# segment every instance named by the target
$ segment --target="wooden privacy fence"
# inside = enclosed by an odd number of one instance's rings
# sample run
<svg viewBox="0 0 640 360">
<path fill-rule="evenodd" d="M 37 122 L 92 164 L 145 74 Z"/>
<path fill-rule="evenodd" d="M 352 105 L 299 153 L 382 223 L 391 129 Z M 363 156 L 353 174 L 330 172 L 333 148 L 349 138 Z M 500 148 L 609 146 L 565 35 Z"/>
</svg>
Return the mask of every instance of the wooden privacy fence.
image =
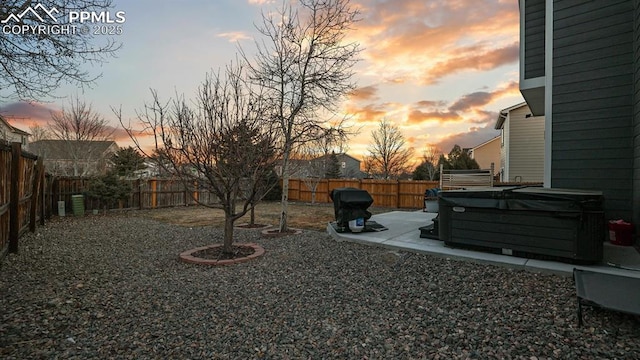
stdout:
<svg viewBox="0 0 640 360">
<path fill-rule="evenodd" d="M 330 191 L 336 188 L 347 187 L 351 187 L 365 190 L 371 195 L 374 200 L 373 206 L 412 209 L 422 209 L 424 206 L 424 195 L 426 189 L 435 188 L 439 187 L 439 181 L 389 180 L 362 179 L 321 179 L 318 184 L 315 198 L 316 202 L 331 202 L 329 195 Z M 305 179 L 290 179 L 288 195 L 290 201 L 300 201 L 311 202 L 312 196 L 312 191 L 305 183 Z"/>
<path fill-rule="evenodd" d="M 132 191 L 123 199 L 115 204 L 104 204 L 90 194 L 91 179 L 78 177 L 47 177 L 46 210 L 48 214 L 60 215 L 59 211 L 63 206 L 65 213 L 73 210 L 73 195 L 83 195 L 83 210 L 100 210 L 106 206 L 110 209 L 148 209 L 181 206 L 195 205 L 199 202 L 206 204 L 211 204 L 217 202 L 216 196 L 196 183 L 186 185 L 178 179 L 146 179 L 126 180 Z"/>
<path fill-rule="evenodd" d="M 35 232 L 37 218 L 44 225 L 43 201 L 38 201 L 42 189 L 44 170 L 41 161 L 37 161 L 37 156 L 22 151 L 20 143 L 12 143 L 10 146 L 4 143 L 0 143 L 0 258 L 4 257 L 8 252 L 18 252 L 18 238 L 28 229 Z"/>
<path fill-rule="evenodd" d="M 368 191 L 374 199 L 374 206 L 411 209 L 421 209 L 424 205 L 424 196 L 425 190 L 439 186 L 438 181 L 386 180 L 364 179 L 321 179 L 318 184 L 316 191 L 316 202 L 323 203 L 330 203 L 329 193 L 333 188 L 352 187 Z M 190 184 L 188 188 L 178 179 L 141 179 L 128 181 L 133 191 L 114 208 L 131 209 L 147 209 L 191 205 L 197 205 L 196 199 L 204 203 L 216 203 L 217 197 L 196 184 Z M 47 205 L 47 213 L 58 215 L 58 201 L 64 202 L 65 209 L 72 209 L 72 195 L 84 195 L 84 210 L 102 209 L 100 202 L 89 194 L 90 179 L 73 177 L 48 178 L 46 199 Z M 289 179 L 289 200 L 311 202 L 313 192 L 306 185 L 303 179 Z"/>
</svg>

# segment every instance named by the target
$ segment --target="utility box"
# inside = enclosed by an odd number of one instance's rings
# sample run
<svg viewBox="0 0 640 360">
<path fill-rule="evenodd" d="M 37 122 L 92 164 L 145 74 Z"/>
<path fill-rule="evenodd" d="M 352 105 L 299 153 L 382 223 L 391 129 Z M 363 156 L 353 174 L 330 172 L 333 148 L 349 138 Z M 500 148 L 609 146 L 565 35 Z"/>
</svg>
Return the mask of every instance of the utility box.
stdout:
<svg viewBox="0 0 640 360">
<path fill-rule="evenodd" d="M 508 188 L 486 188 L 475 190 L 455 190 L 441 192 L 439 200 L 439 238 L 447 245 L 457 247 L 468 247 L 516 256 L 569 261 L 579 263 L 596 263 L 602 261 L 605 226 L 603 203 L 604 199 L 601 192 L 580 190 L 528 187 L 510 187 Z"/>
</svg>

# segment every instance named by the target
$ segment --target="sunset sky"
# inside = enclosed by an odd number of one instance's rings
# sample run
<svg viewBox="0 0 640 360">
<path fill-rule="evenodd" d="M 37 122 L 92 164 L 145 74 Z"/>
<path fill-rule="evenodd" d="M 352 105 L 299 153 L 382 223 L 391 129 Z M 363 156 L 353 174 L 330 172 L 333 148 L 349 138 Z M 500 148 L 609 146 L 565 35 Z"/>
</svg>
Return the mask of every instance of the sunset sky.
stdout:
<svg viewBox="0 0 640 360">
<path fill-rule="evenodd" d="M 362 45 L 361 60 L 356 69 L 357 90 L 344 100 L 343 111 L 352 115 L 355 128 L 360 132 L 350 140 L 348 152 L 358 158 L 363 156 L 380 119 L 386 117 L 401 129 L 410 146 L 419 154 L 427 144 L 434 144 L 447 153 L 455 143 L 470 148 L 498 135 L 494 127 L 498 111 L 523 101 L 518 89 L 518 53 L 519 23 L 518 0 L 353 0 L 361 10 L 362 19 L 350 37 Z M 92 88 L 83 90 L 66 85 L 45 102 L 30 104 L 0 98 L 0 112 L 15 126 L 24 130 L 34 123 L 45 124 L 50 118 L 50 112 L 60 109 L 67 96 L 78 96 L 88 102 L 117 128 L 118 123 L 110 108 L 121 106 L 124 116 L 131 119 L 150 97 L 150 89 L 156 89 L 164 100 L 178 93 L 191 97 L 207 72 L 222 67 L 236 56 L 238 44 L 250 52 L 258 35 L 253 24 L 260 22 L 260 13 L 273 7 L 275 3 L 265 0 L 190 0 L 182 1 L 116 0 L 115 10 L 125 11 L 126 17 L 122 35 L 116 38 L 124 45 L 116 57 L 100 68 L 89 68 L 92 74 L 103 74 Z M 121 147 L 131 143 L 122 130 L 118 131 L 116 140 Z"/>
</svg>

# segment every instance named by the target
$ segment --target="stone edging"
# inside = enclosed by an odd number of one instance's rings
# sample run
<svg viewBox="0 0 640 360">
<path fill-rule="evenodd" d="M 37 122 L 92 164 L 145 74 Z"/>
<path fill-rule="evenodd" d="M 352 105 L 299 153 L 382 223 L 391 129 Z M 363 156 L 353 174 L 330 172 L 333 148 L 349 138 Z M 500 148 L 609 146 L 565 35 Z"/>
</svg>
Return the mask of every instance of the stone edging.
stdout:
<svg viewBox="0 0 640 360">
<path fill-rule="evenodd" d="M 254 249 L 254 253 L 245 257 L 243 257 L 232 259 L 219 260 L 200 258 L 191 255 L 197 252 L 211 248 L 221 247 L 223 244 L 217 244 L 200 247 L 185 251 L 180 254 L 179 257 L 182 261 L 189 263 L 216 266 L 230 265 L 249 261 L 263 255 L 265 252 L 264 248 L 257 244 L 253 243 L 247 243 L 235 244 L 234 242 L 234 246 L 247 247 Z"/>
<path fill-rule="evenodd" d="M 272 227 L 273 226 L 269 224 L 263 225 L 259 227 L 245 227 L 249 224 L 247 223 L 242 223 L 238 224 L 234 224 L 234 229 L 254 230 L 260 230 L 267 229 Z"/>
<path fill-rule="evenodd" d="M 289 228 L 289 232 L 284 233 L 280 233 L 278 228 L 269 228 L 261 231 L 263 237 L 277 237 L 284 236 L 301 234 L 303 231 L 302 229 L 293 228 Z"/>
</svg>

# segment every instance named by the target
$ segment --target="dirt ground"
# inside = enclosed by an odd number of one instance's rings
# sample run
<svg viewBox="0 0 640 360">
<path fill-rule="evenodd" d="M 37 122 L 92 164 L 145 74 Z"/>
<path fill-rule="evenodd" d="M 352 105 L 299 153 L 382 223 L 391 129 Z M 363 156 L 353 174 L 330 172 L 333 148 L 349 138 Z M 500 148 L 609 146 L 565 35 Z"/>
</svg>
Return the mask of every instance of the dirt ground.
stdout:
<svg viewBox="0 0 640 360">
<path fill-rule="evenodd" d="M 223 226 L 224 214 L 221 209 L 213 209 L 200 206 L 190 206 L 161 209 L 147 210 L 144 216 L 164 222 L 185 226 Z M 318 203 L 314 204 L 290 202 L 288 211 L 290 227 L 313 230 L 324 231 L 328 222 L 335 220 L 333 203 Z M 255 208 L 256 224 L 277 226 L 279 223 L 281 208 L 280 202 L 262 202 Z M 377 207 L 370 207 L 369 211 L 374 214 L 398 210 L 389 208 Z M 236 224 L 249 223 L 249 213 L 237 220 Z"/>
</svg>

